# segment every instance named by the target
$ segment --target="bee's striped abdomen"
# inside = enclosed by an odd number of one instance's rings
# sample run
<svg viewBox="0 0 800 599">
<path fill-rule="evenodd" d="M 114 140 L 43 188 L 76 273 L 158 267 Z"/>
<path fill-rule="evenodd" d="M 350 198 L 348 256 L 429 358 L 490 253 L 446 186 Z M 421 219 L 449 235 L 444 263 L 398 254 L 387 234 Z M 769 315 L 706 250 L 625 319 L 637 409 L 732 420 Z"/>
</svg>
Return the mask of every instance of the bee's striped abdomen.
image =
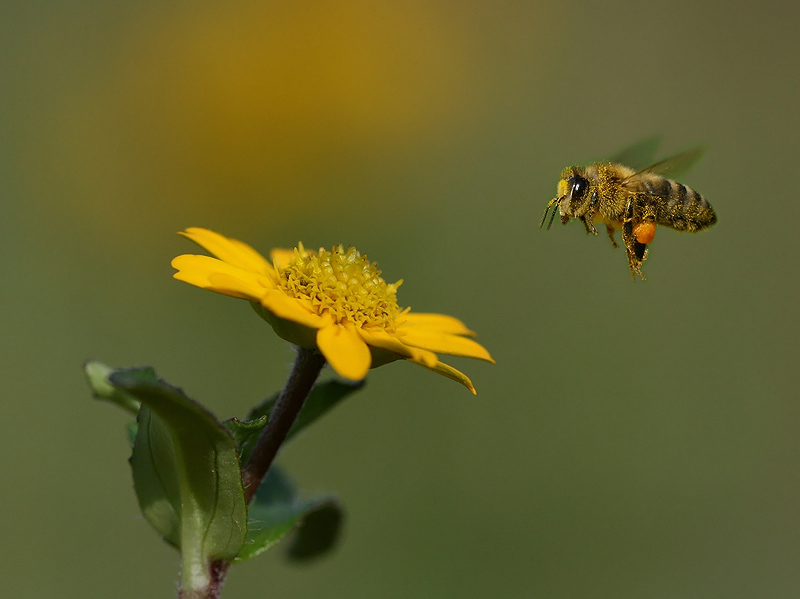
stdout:
<svg viewBox="0 0 800 599">
<path fill-rule="evenodd" d="M 672 180 L 661 177 L 660 181 L 649 181 L 648 190 L 661 198 L 661 209 L 657 218 L 658 223 L 682 231 L 696 232 L 709 227 L 716 222 L 716 216 L 711 206 L 703 196 L 691 188 Z"/>
</svg>

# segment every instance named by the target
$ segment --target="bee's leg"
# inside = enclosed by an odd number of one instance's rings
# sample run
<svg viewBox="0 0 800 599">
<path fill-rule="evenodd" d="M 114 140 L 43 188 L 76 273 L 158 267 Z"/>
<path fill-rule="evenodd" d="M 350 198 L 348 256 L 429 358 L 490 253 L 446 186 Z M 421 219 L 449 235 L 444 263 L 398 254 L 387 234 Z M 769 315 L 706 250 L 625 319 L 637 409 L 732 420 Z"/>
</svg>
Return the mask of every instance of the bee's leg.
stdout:
<svg viewBox="0 0 800 599">
<path fill-rule="evenodd" d="M 618 246 L 617 242 L 615 240 L 615 229 L 610 225 L 606 225 L 608 235 L 611 241 L 614 248 L 617 248 Z"/>
<path fill-rule="evenodd" d="M 625 246 L 631 274 L 633 281 L 637 273 L 643 280 L 647 280 L 641 271 L 640 266 L 644 259 L 646 252 L 646 246 L 637 242 L 633 233 L 633 198 L 628 200 L 623 222 L 622 233 L 623 242 Z"/>
<path fill-rule="evenodd" d="M 653 241 L 656 230 L 656 223 L 655 215 L 651 213 L 646 213 L 637 223 L 633 228 L 633 235 L 640 244 L 648 245 Z"/>
<path fill-rule="evenodd" d="M 583 223 L 585 227 L 587 234 L 591 234 L 598 235 L 597 231 L 594 225 L 592 216 L 588 215 L 583 215 L 580 219 Z"/>
<path fill-rule="evenodd" d="M 652 241 L 654 237 L 656 228 L 655 223 L 655 215 L 648 211 L 633 229 L 633 245 L 634 253 L 641 266 L 648 254 L 648 246 Z"/>
<path fill-rule="evenodd" d="M 634 238 L 633 246 L 634 252 L 639 264 L 643 263 L 646 258 L 648 251 L 647 245 L 640 242 Z"/>
<path fill-rule="evenodd" d="M 598 234 L 593 222 L 593 216 L 596 212 L 598 203 L 598 194 L 595 190 L 591 199 L 589 208 L 583 218 L 584 224 L 586 228 L 587 232 L 596 235 Z"/>
</svg>

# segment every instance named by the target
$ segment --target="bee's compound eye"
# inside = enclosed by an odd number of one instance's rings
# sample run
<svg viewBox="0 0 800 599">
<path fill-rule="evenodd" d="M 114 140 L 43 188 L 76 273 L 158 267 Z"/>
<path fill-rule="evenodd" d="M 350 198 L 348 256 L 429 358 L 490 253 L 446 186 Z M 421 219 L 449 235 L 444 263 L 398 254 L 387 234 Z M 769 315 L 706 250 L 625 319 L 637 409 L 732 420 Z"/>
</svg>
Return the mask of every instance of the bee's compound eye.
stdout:
<svg viewBox="0 0 800 599">
<path fill-rule="evenodd" d="M 585 193 L 588 188 L 588 184 L 587 180 L 582 177 L 576 176 L 569 179 L 569 184 L 571 192 L 571 200 L 580 200 Z"/>
</svg>

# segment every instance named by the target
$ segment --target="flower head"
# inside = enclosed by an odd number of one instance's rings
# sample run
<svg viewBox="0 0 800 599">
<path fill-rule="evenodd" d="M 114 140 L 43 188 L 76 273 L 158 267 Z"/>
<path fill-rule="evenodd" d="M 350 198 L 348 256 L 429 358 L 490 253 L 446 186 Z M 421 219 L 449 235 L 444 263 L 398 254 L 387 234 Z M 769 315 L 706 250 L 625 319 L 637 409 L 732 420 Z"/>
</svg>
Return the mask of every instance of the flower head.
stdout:
<svg viewBox="0 0 800 599">
<path fill-rule="evenodd" d="M 185 254 L 174 258 L 175 278 L 205 289 L 250 301 L 258 313 L 267 320 L 279 336 L 301 347 L 318 349 L 336 372 L 347 379 L 360 380 L 365 377 L 369 369 L 400 359 L 408 360 L 461 383 L 476 393 L 467 375 L 439 361 L 437 353 L 476 358 L 494 362 L 486 349 L 471 339 L 474 334 L 458 319 L 443 314 L 414 313 L 397 305 L 396 292 L 402 281 L 387 285 L 376 266 L 354 248 L 335 247 L 330 250 L 307 251 L 301 243 L 294 250 L 274 249 L 271 253 L 271 263 L 247 244 L 201 228 L 189 228 L 182 234 L 216 257 Z"/>
</svg>

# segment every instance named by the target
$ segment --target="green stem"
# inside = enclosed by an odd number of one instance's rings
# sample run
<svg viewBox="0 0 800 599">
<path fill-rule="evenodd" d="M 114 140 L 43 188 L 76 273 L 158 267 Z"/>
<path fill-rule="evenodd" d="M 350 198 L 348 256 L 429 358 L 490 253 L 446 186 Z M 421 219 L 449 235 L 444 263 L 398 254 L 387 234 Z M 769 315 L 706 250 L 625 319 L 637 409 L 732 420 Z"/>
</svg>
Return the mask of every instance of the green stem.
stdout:
<svg viewBox="0 0 800 599">
<path fill-rule="evenodd" d="M 288 381 L 271 412 L 266 426 L 262 431 L 243 470 L 242 477 L 246 503 L 250 503 L 299 413 L 325 363 L 325 359 L 317 350 L 298 348 L 296 359 Z"/>
<path fill-rule="evenodd" d="M 198 538 L 188 539 L 182 537 L 181 564 L 181 587 L 179 595 L 180 599 L 197 599 L 214 598 L 218 596 L 211 593 L 211 586 L 210 571 L 200 550 L 202 546 L 202 539 Z"/>
<path fill-rule="evenodd" d="M 246 503 L 250 503 L 305 402 L 325 363 L 325 359 L 317 350 L 298 348 L 293 369 L 286 384 L 270 414 L 268 422 L 261 433 L 242 472 L 242 479 Z M 218 599 L 230 562 L 220 560 L 210 564 L 208 578 L 209 584 L 199 592 L 181 589 L 179 599 Z"/>
</svg>

